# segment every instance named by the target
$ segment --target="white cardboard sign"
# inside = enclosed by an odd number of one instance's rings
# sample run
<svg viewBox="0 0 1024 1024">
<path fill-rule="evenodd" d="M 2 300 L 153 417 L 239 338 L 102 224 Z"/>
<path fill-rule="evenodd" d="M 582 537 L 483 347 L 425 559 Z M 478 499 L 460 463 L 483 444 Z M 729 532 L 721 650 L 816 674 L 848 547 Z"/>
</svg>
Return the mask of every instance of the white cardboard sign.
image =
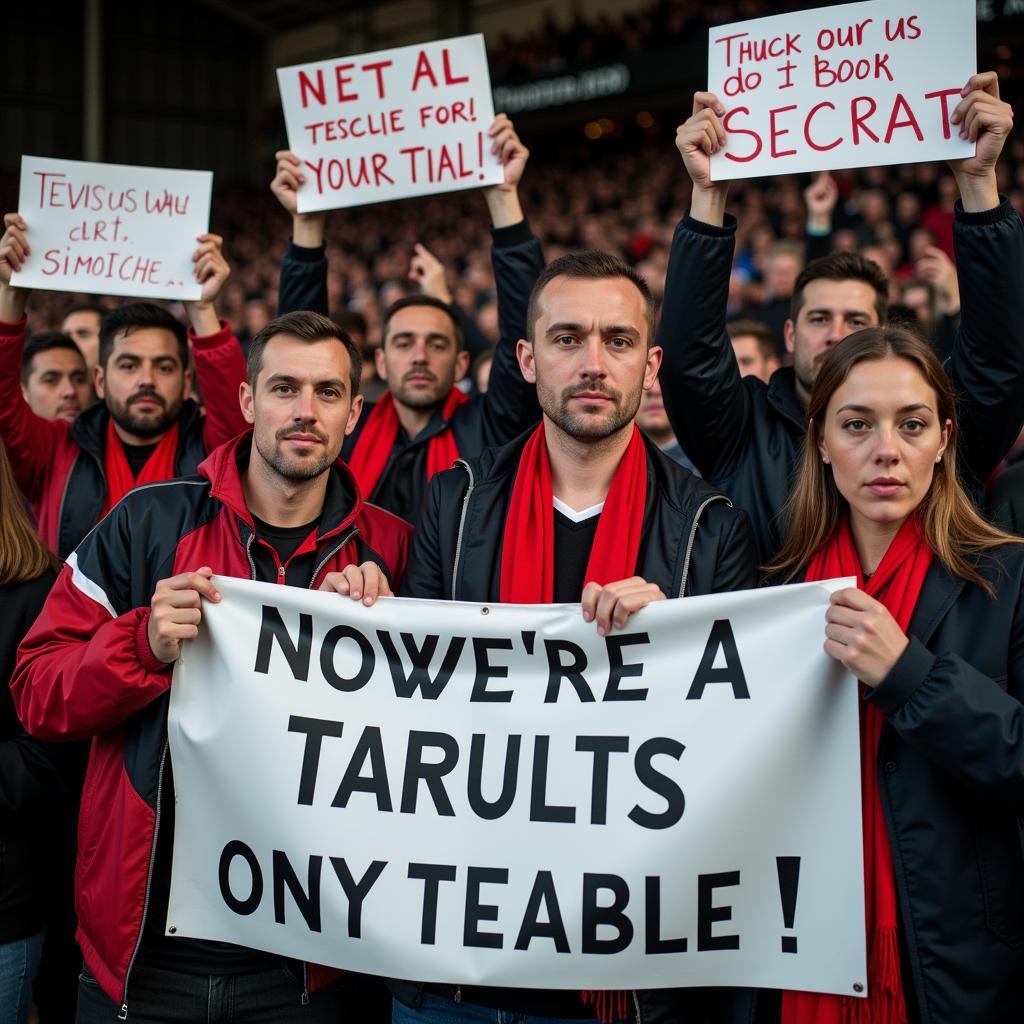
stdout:
<svg viewBox="0 0 1024 1024">
<path fill-rule="evenodd" d="M 479 34 L 277 69 L 277 75 L 290 148 L 303 160 L 306 182 L 297 192 L 299 212 L 333 209 L 498 184 L 504 179 L 498 158 L 491 154 L 487 132 L 494 117 L 484 38 Z"/>
<path fill-rule="evenodd" d="M 168 933 L 233 942 L 295 958 L 384 976 L 447 983 L 575 989 L 740 985 L 861 995 L 866 984 L 857 683 L 822 650 L 824 616 L 833 582 L 656 602 L 604 639 L 574 605 L 524 606 L 388 599 L 369 609 L 337 595 L 218 577 L 222 603 L 205 605 L 201 636 L 186 645 L 172 680 L 169 726 L 176 809 Z"/>
<path fill-rule="evenodd" d="M 22 270 L 12 275 L 12 284 L 19 287 L 123 296 L 198 300 L 202 286 L 194 279 L 192 257 L 198 245 L 197 236 L 208 231 L 213 172 L 119 165 L 22 156 L 18 213 L 26 220 L 31 253 Z"/>
<path fill-rule="evenodd" d="M 973 157 L 976 145 L 959 138 L 959 127 L 948 120 L 961 98 L 960 91 L 976 69 L 976 28 L 974 0 L 871 0 L 752 20 L 710 29 L 708 85 L 725 106 L 726 146 L 711 158 L 712 179 L 722 180 L 788 173 Z"/>
</svg>

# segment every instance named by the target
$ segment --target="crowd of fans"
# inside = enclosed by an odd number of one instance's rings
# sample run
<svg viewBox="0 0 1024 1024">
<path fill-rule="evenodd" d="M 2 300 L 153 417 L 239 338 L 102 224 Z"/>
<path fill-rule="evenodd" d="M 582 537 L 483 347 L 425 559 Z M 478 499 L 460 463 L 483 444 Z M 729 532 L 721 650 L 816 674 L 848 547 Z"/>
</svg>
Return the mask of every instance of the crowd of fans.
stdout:
<svg viewBox="0 0 1024 1024">
<path fill-rule="evenodd" d="M 779 335 L 787 304 L 809 240 L 813 253 L 860 248 L 881 265 L 892 282 L 891 302 L 912 307 L 928 329 L 937 312 L 956 312 L 955 277 L 951 261 L 954 181 L 943 164 L 917 164 L 897 167 L 875 167 L 834 174 L 834 187 L 811 189 L 812 177 L 782 176 L 735 183 L 729 201 L 740 225 L 730 304 L 731 316 L 763 320 Z M 571 153 L 537 152 L 521 189 L 528 218 L 549 259 L 577 248 L 598 248 L 621 255 L 642 273 L 657 295 L 662 290 L 672 232 L 689 203 L 690 185 L 668 138 L 632 149 L 623 144 Z M 420 290 L 408 276 L 416 242 L 424 244 L 445 266 L 452 297 L 495 340 L 497 323 L 487 218 L 479 195 L 467 192 L 335 212 L 327 219 L 328 297 L 333 311 L 348 309 L 366 317 L 368 343 L 379 344 L 382 311 L 399 296 Z M 289 220 L 269 192 L 236 188 L 215 193 L 211 229 L 221 235 L 232 273 L 221 300 L 222 311 L 243 341 L 253 336 L 276 312 L 280 263 L 289 231 Z M 1014 139 L 999 166 L 1000 189 L 1019 211 L 1024 211 L 1024 141 Z M 40 292 L 29 308 L 29 332 L 59 328 L 72 295 Z M 113 306 L 117 300 L 101 298 L 100 305 Z"/>
<path fill-rule="evenodd" d="M 558 74 L 573 66 L 618 59 L 631 54 L 646 53 L 667 46 L 678 46 L 681 40 L 701 37 L 708 27 L 777 13 L 788 5 L 768 0 L 728 0 L 712 5 L 693 0 L 659 0 L 639 10 L 585 19 L 578 13 L 564 28 L 550 14 L 536 30 L 524 35 L 501 35 L 489 56 L 492 77 L 498 82 L 504 84 Z"/>
<path fill-rule="evenodd" d="M 737 217 L 738 232 L 728 291 L 728 329 L 740 371 L 767 381 L 776 368 L 788 362 L 783 326 L 791 315 L 792 294 L 808 261 L 831 252 L 858 252 L 877 263 L 889 283 L 889 314 L 949 354 L 960 312 L 959 280 L 954 262 L 954 208 L 960 187 L 943 163 L 871 168 L 820 175 L 791 175 L 733 182 L 728 210 Z M 481 196 L 473 191 L 337 211 L 328 215 L 326 232 L 326 310 L 369 351 L 381 345 L 395 302 L 423 291 L 441 301 L 452 301 L 492 346 L 499 336 L 498 292 L 492 253 L 501 248 L 491 232 Z M 663 300 L 675 227 L 690 207 L 693 185 L 671 140 L 674 126 L 668 119 L 644 132 L 558 146 L 522 134 L 535 152 L 518 190 L 530 227 L 543 246 L 534 273 L 542 264 L 581 249 L 602 250 L 634 267 L 656 299 Z M 210 229 L 222 239 L 229 276 L 218 249 L 205 279 L 219 282 L 195 307 L 213 306 L 246 350 L 275 315 L 313 307 L 310 303 L 289 306 L 278 291 L 291 226 L 289 217 L 267 187 L 216 186 Z M 493 77 L 500 82 L 555 74 L 579 63 L 636 53 L 706 30 L 708 25 L 776 13 L 783 5 L 768 0 L 725 0 L 712 12 L 696 0 L 664 0 L 620 17 L 561 27 L 550 21 L 534 34 L 503 42 L 492 53 Z M 38 292 L 27 307 L 29 343 L 20 379 L 26 401 L 44 419 L 77 421 L 94 399 L 88 384 L 98 357 L 98 314 L 119 306 L 118 298 Z M 225 438 L 238 434 L 239 424 L 230 373 L 221 381 L 225 394 L 214 393 L 221 364 L 237 366 L 238 348 L 210 310 L 164 304 L 179 320 L 188 317 L 197 376 L 214 385 L 206 393 L 210 436 L 199 437 L 198 420 L 180 430 L 161 462 L 142 432 L 124 448 L 145 448 L 141 465 L 153 459 L 152 477 L 140 477 L 127 456 L 103 462 L 108 478 L 117 468 L 126 492 L 133 484 L 194 473 L 194 463 Z M 644 396 L 637 423 L 665 454 L 684 466 L 697 459 L 696 442 L 680 446 L 679 418 L 667 383 L 665 401 L 658 384 Z M 33 508 L 53 506 L 52 522 L 37 514 L 43 539 L 63 557 L 118 499 L 98 493 L 95 514 L 89 522 L 80 475 L 74 504 L 81 504 L 80 533 L 72 542 L 58 520 L 65 515 L 65 478 L 54 473 L 45 501 L 33 498 Z M 402 444 L 407 423 L 381 417 L 366 432 L 361 455 L 357 433 L 347 443 L 345 461 L 376 483 L 383 470 L 364 453 L 371 448 L 389 451 Z M 997 167 L 999 192 L 1024 216 L 1024 140 L 1011 138 Z M 49 922 L 54 945 L 63 940 L 51 957 L 73 988 L 75 973 L 65 968 L 78 963 L 69 923 L 58 915 Z M 38 571 L 14 582 L 49 588 L 55 568 L 50 553 L 38 545 Z M 483 393 L 494 352 L 477 354 L 467 389 Z M 1024 508 L 1024 488 L 1006 473 L 1009 511 L 999 518 L 1020 530 L 1011 510 Z M 469 402 L 459 422 L 474 427 L 480 448 L 510 441 L 486 437 Z M 42 595 L 25 592 L 22 631 L 35 618 Z M 73 764 L 59 795 L 73 803 L 80 782 Z M 11 709 L 0 703 L 13 742 L 27 740 Z M 792 465 L 754 474 L 758 479 L 790 480 Z M 511 438 L 523 427 L 512 415 L 494 415 Z M 390 497 L 417 507 L 408 487 L 395 485 Z M 22 308 L 0 309 L 0 322 L 17 326 Z M 523 423 L 533 423 L 538 413 L 525 399 L 519 402 Z M 30 975 L 39 966 L 40 942 L 28 948 Z M 183 327 L 155 322 L 177 333 L 181 355 L 187 350 Z M 422 458 L 452 464 L 442 445 Z M 444 401 L 454 424 L 463 396 Z M 53 447 L 47 437 L 66 439 L 66 432 L 34 438 L 37 448 Z M 109 381 L 103 397 L 113 411 L 117 386 Z M 20 518 L 11 527 L 10 537 L 32 532 Z M 801 409 L 793 459 L 807 422 Z M 61 1018 L 61 1008 L 43 1014 L 43 1024 Z M 74 342 L 39 333 L 65 330 Z M 507 377 L 484 402 L 509 389 Z M 451 430 L 464 454 L 468 450 L 455 425 Z M 88 455 L 83 431 L 72 439 Z M 672 324 L 670 288 L 664 323 Z M 413 304 L 414 315 L 424 316 L 424 302 Z M 70 479 L 71 456 L 60 463 Z M 503 371 L 499 346 L 496 380 Z M 36 933 L 43 925 L 34 918 L 29 922 Z M 8 465 L 0 458 L 0 483 Z"/>
</svg>

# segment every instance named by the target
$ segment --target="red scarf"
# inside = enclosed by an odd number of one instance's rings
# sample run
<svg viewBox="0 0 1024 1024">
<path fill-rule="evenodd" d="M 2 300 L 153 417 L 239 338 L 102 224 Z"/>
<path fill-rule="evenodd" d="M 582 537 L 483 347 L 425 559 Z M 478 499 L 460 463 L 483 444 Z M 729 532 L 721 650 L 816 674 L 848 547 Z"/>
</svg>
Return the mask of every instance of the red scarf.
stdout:
<svg viewBox="0 0 1024 1024">
<path fill-rule="evenodd" d="M 901 979 L 897 925 L 897 897 L 889 841 L 878 790 L 877 773 L 878 749 L 884 716 L 874 705 L 861 702 L 862 801 L 867 939 L 869 955 L 866 999 L 800 992 L 784 992 L 782 1007 L 782 1024 L 905 1024 L 907 1018 Z M 874 574 L 866 582 L 845 516 L 837 532 L 812 558 L 805 578 L 809 581 L 855 576 L 858 587 L 885 606 L 902 630 L 906 633 L 933 555 L 924 538 L 917 516 L 911 516 L 898 531 Z"/>
<path fill-rule="evenodd" d="M 161 439 L 141 470 L 138 477 L 134 477 L 112 419 L 108 418 L 105 446 L 104 467 L 107 485 L 107 492 L 102 514 L 104 515 L 133 488 L 141 485 L 171 479 L 175 476 L 175 464 L 179 435 L 179 429 L 177 421 Z"/>
<path fill-rule="evenodd" d="M 348 464 L 358 483 L 361 492 L 368 500 L 373 493 L 390 457 L 399 428 L 399 422 L 392 394 L 387 391 L 373 408 L 359 436 Z M 467 396 L 454 386 L 444 402 L 442 415 L 446 425 L 442 431 L 430 439 L 427 446 L 427 479 L 451 466 L 460 457 L 450 424 L 455 409 L 467 401 Z"/>
<path fill-rule="evenodd" d="M 552 603 L 554 588 L 554 509 L 550 462 L 542 422 L 526 443 L 520 458 L 504 530 L 499 600 L 504 603 L 531 604 Z M 634 576 L 639 552 L 647 487 L 646 452 L 640 431 L 634 427 L 630 440 L 616 471 L 599 519 L 585 575 L 585 583 L 596 582 L 603 585 Z M 627 991 L 583 991 L 580 996 L 585 1005 L 593 1006 L 597 1019 L 606 1024 L 629 1016 Z"/>
<path fill-rule="evenodd" d="M 520 604 L 552 603 L 554 588 L 554 532 L 553 495 L 549 457 L 542 422 L 528 440 L 521 455 L 504 530 L 500 586 L 500 602 Z M 634 427 L 630 441 L 617 468 L 598 523 L 584 581 L 603 585 L 634 576 L 639 553 L 647 485 L 646 453 L 640 432 Z"/>
</svg>

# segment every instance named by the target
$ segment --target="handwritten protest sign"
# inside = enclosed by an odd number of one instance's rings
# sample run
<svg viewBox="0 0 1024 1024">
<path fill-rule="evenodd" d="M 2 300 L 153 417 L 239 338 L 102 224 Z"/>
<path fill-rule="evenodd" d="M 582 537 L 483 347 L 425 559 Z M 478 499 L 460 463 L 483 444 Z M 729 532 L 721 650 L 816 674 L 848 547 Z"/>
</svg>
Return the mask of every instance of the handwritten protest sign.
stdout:
<svg viewBox="0 0 1024 1024">
<path fill-rule="evenodd" d="M 304 161 L 306 182 L 297 192 L 299 212 L 333 209 L 496 184 L 504 179 L 486 133 L 494 117 L 484 40 L 480 34 L 278 69 L 277 74 L 290 148 Z"/>
<path fill-rule="evenodd" d="M 22 270 L 12 275 L 12 284 L 19 287 L 125 296 L 193 300 L 200 298 L 201 286 L 194 278 L 191 257 L 197 247 L 196 237 L 208 230 L 213 173 L 207 172 L 107 164 L 22 156 L 18 211 L 27 223 L 31 253 Z"/>
<path fill-rule="evenodd" d="M 735 985 L 863 994 L 865 978 L 857 683 L 822 651 L 822 625 L 833 582 L 656 602 L 604 638 L 575 606 L 487 606 L 458 602 L 382 600 L 372 610 L 336 595 L 217 577 L 222 603 L 204 605 L 203 630 L 184 649 L 171 685 L 169 737 L 175 780 L 175 825 L 168 933 L 234 942 L 300 959 L 381 975 L 437 982 L 573 989 Z"/>
<path fill-rule="evenodd" d="M 711 29 L 709 39 L 709 86 L 727 109 L 723 126 L 727 133 L 726 146 L 711 158 L 712 180 L 832 169 L 973 157 L 976 145 L 959 138 L 959 126 L 950 125 L 950 116 L 961 98 L 960 91 L 976 69 L 976 26 L 973 0 L 872 0 L 741 22 Z"/>
</svg>

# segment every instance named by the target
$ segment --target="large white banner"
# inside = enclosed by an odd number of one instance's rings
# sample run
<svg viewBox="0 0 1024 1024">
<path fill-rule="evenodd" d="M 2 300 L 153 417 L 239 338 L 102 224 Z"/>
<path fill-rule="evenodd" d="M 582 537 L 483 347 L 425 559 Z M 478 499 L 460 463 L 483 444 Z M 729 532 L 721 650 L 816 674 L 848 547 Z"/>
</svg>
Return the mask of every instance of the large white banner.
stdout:
<svg viewBox="0 0 1024 1024">
<path fill-rule="evenodd" d="M 605 639 L 583 620 L 578 606 L 497 606 L 389 599 L 370 609 L 336 595 L 218 577 L 223 603 L 205 605 L 201 638 L 187 644 L 173 678 L 169 734 L 177 795 L 169 927 L 176 935 L 222 940 L 361 972 L 435 982 L 576 989 L 645 988 L 702 985 L 766 986 L 861 995 L 866 984 L 857 690 L 854 680 L 822 652 L 824 617 L 833 585 L 820 583 L 654 603 Z"/>
<path fill-rule="evenodd" d="M 303 160 L 306 182 L 296 191 L 299 212 L 333 209 L 498 184 L 503 180 L 503 172 L 487 134 L 494 117 L 484 37 L 478 34 L 282 68 L 276 71 L 290 148 Z"/>
<path fill-rule="evenodd" d="M 13 286 L 108 295 L 198 300 L 203 286 L 195 280 L 192 256 L 198 245 L 197 236 L 208 231 L 213 172 L 122 165 L 22 156 L 18 211 L 27 221 L 32 252 L 21 271 L 12 275 Z"/>
<path fill-rule="evenodd" d="M 712 178 L 718 180 L 822 170 L 973 157 L 976 144 L 959 139 L 959 127 L 948 120 L 961 98 L 960 91 L 976 69 L 975 0 L 872 0 L 826 7 L 714 27 L 709 34 L 709 87 L 725 105 L 726 146 L 711 158 Z"/>
</svg>

